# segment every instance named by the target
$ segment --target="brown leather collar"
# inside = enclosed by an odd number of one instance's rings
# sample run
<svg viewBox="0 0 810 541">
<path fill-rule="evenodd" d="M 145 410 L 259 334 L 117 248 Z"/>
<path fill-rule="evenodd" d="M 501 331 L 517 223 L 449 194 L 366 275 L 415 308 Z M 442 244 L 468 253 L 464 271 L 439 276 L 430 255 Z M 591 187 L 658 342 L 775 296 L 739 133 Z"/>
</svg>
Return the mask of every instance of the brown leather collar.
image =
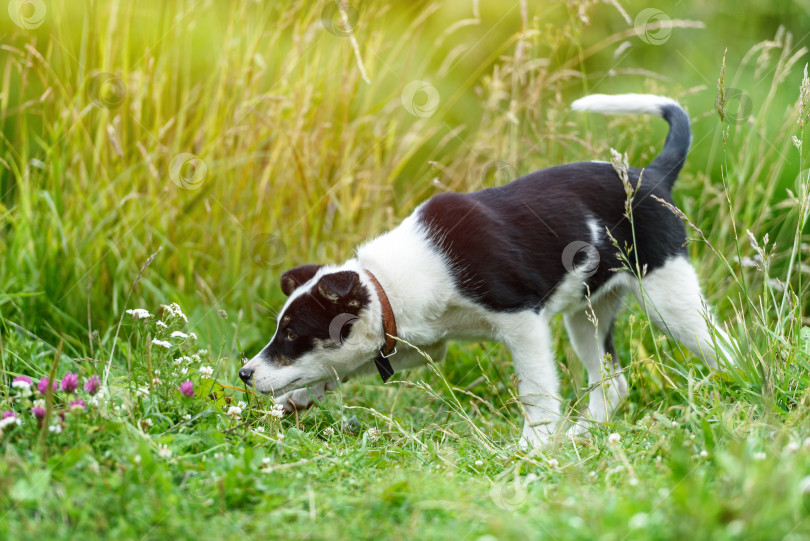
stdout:
<svg viewBox="0 0 810 541">
<path fill-rule="evenodd" d="M 383 330 L 385 337 L 385 342 L 374 361 L 384 383 L 394 374 L 393 369 L 388 358 L 396 353 L 396 346 L 397 328 L 394 313 L 384 289 L 371 271 L 364 269 L 375 287 L 377 295 L 381 305 Z"/>
</svg>

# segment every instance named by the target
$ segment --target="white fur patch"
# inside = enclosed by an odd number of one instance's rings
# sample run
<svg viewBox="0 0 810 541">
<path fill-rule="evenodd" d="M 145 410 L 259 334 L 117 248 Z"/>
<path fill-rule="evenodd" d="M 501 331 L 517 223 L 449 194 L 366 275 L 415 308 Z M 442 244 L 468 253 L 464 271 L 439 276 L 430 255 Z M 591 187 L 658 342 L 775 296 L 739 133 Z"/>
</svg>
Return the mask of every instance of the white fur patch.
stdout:
<svg viewBox="0 0 810 541">
<path fill-rule="evenodd" d="M 607 114 L 647 114 L 662 115 L 662 107 L 668 105 L 680 106 L 676 101 L 666 97 L 648 94 L 631 94 L 617 95 L 593 94 L 579 99 L 572 103 L 571 108 L 575 111 L 589 111 Z"/>
</svg>

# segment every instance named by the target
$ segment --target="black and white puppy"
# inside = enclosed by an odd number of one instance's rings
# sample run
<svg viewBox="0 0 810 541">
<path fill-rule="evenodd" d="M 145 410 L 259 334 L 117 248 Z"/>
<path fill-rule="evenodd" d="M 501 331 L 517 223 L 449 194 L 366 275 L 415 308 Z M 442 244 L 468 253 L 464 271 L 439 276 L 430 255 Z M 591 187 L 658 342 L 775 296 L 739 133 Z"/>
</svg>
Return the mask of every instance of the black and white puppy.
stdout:
<svg viewBox="0 0 810 541">
<path fill-rule="evenodd" d="M 392 372 L 425 364 L 425 357 L 404 344 L 388 359 L 393 334 L 426 352 L 436 363 L 444 357 L 447 340 L 497 340 L 508 346 L 517 375 L 519 397 L 525 413 L 521 445 L 541 445 L 550 439 L 560 419 L 559 381 L 551 346 L 550 318 L 561 312 L 573 347 L 587 369 L 591 390 L 586 418 L 571 429 L 578 431 L 588 422 L 605 422 L 628 391 L 612 341 L 613 322 L 623 297 L 628 291 L 634 293 L 658 327 L 716 368 L 718 358 L 730 363 L 727 337 L 714 323 L 702 297 L 695 272 L 688 260 L 685 225 L 652 195 L 671 203 L 671 190 L 687 155 L 691 140 L 689 117 L 677 102 L 657 95 L 590 95 L 573 103 L 574 111 L 660 115 L 671 126 L 662 152 L 643 171 L 629 168 L 629 182 L 636 187 L 632 208 L 633 226 L 625 216 L 626 190 L 613 165 L 605 162 L 580 162 L 536 171 L 505 185 L 469 193 L 441 193 L 422 204 L 396 228 L 359 247 L 355 257 L 340 265 L 303 265 L 282 275 L 282 289 L 289 297 L 279 315 L 275 336 L 238 374 L 259 392 L 274 394 L 285 407 L 305 407 L 341 379 L 376 369 L 386 379 Z M 624 269 L 611 235 L 634 265 L 647 271 L 640 277 Z"/>
</svg>

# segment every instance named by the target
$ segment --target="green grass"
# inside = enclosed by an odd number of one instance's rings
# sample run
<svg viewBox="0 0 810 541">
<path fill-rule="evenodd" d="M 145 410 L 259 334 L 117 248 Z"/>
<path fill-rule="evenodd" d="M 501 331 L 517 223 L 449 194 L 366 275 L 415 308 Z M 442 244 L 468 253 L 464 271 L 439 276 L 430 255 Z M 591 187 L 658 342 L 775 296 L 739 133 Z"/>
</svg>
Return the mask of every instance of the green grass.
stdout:
<svg viewBox="0 0 810 541">
<path fill-rule="evenodd" d="M 750 0 L 664 8 L 676 24 L 667 42 L 657 46 L 641 41 L 616 5 L 587 3 L 357 3 L 357 26 L 349 38 L 329 32 L 321 19 L 328 2 L 73 2 L 49 1 L 40 27 L 22 28 L 0 12 L 0 407 L 20 412 L 24 423 L 3 429 L 0 444 L 0 536 L 19 538 L 246 538 L 659 539 L 801 539 L 810 536 L 810 331 L 808 313 L 807 161 L 791 139 L 802 139 L 808 105 L 799 99 L 810 14 L 794 4 Z M 270 337 L 282 295 L 277 281 L 283 269 L 304 262 L 344 260 L 356 244 L 397 224 L 419 201 L 445 190 L 471 190 L 506 182 L 515 175 L 567 161 L 610 158 L 610 147 L 628 153 L 632 165 L 646 164 L 659 150 L 666 128 L 661 121 L 570 115 L 567 104 L 587 92 L 660 92 L 681 100 L 693 119 L 694 143 L 674 199 L 692 225 L 690 248 L 707 297 L 739 344 L 737 368 L 716 376 L 649 325 L 641 307 L 629 303 L 616 324 L 617 350 L 630 384 L 630 395 L 612 422 L 583 439 L 561 439 L 547 449 L 526 453 L 514 449 L 522 424 L 508 352 L 497 344 L 453 344 L 445 364 L 403 374 L 400 382 L 351 381 L 307 413 L 277 421 L 268 403 L 235 387 L 241 353 L 252 355 Z M 45 409 L 60 433 L 39 427 L 11 379 L 23 373 L 37 379 L 50 374 L 105 377 L 114 391 L 86 411 L 59 416 L 71 398 L 58 390 Z M 567 412 L 578 405 L 587 383 L 559 324 L 553 331 Z M 433 113 L 422 117 L 410 113 L 401 98 L 411 81 L 428 81 L 440 99 Z M 199 338 L 164 349 L 150 340 L 166 340 L 170 330 L 194 331 Z M 158 314 L 161 303 L 182 305 L 189 323 Z M 184 397 L 176 388 L 188 377 L 195 383 L 196 396 Z M 141 307 L 155 316 L 135 322 L 124 310 Z M 202 161 L 173 169 L 182 153 L 195 154 Z M 632 21 L 647 4 L 632 1 L 624 7 Z M 247 402 L 238 420 L 226 415 L 230 406 Z M 177 170 L 200 184 L 184 190 Z M 175 359 L 201 351 L 199 359 L 175 365 Z M 202 378 L 200 366 L 212 366 L 214 379 Z M 430 106 L 419 94 L 413 106 Z"/>
</svg>

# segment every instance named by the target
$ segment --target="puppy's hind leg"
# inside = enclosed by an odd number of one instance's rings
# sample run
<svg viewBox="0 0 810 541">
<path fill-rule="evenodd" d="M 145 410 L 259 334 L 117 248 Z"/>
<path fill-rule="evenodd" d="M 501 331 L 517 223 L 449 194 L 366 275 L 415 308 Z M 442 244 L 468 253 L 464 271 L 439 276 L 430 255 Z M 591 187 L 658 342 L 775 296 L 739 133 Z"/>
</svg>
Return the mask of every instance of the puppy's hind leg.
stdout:
<svg viewBox="0 0 810 541">
<path fill-rule="evenodd" d="M 612 334 L 614 320 L 622 299 L 622 292 L 615 290 L 607 293 L 587 310 L 564 314 L 564 322 L 571 345 L 587 370 L 590 390 L 588 396 L 589 400 L 588 411 L 590 419 L 597 423 L 605 423 L 627 393 L 627 384 L 614 348 Z M 580 433 L 586 430 L 588 424 L 581 422 L 572 427 L 571 433 Z"/>
<path fill-rule="evenodd" d="M 522 448 L 539 447 L 547 444 L 555 432 L 560 416 L 559 380 L 551 348 L 551 336 L 546 315 L 531 311 L 500 315 L 497 322 L 500 338 L 507 346 L 511 354 L 518 380 L 519 401 L 523 408 L 525 417 L 523 432 L 519 443 Z"/>
<path fill-rule="evenodd" d="M 637 281 L 633 283 L 633 291 L 655 324 L 664 332 L 682 344 L 697 356 L 703 358 L 712 369 L 718 369 L 718 362 L 733 366 L 734 361 L 731 353 L 733 342 L 714 320 L 707 307 L 700 290 L 697 274 L 686 257 L 677 257 L 669 260 L 662 266 L 648 273 L 639 285 Z"/>
</svg>

